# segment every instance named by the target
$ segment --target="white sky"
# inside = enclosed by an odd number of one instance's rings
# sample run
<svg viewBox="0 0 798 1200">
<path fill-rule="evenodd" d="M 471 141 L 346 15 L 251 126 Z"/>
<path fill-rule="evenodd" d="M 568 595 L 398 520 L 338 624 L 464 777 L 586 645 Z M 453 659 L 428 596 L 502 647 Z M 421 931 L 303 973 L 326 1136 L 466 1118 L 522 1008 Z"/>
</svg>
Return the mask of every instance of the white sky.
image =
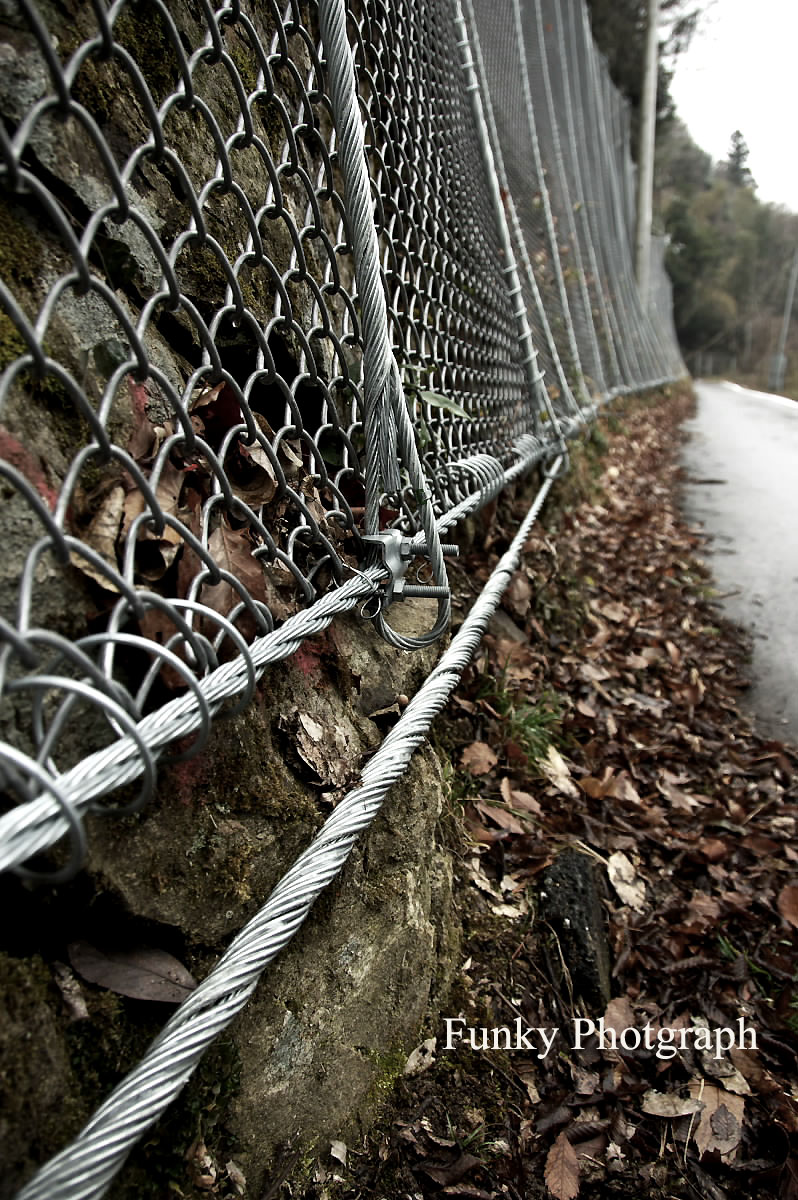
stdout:
<svg viewBox="0 0 798 1200">
<path fill-rule="evenodd" d="M 679 114 L 696 142 L 717 161 L 726 157 L 732 132 L 739 127 L 750 150 L 748 165 L 758 186 L 757 194 L 763 201 L 781 204 L 798 213 L 798 0 L 703 0 L 701 23 L 686 54 L 678 58 L 671 90 Z"/>
</svg>

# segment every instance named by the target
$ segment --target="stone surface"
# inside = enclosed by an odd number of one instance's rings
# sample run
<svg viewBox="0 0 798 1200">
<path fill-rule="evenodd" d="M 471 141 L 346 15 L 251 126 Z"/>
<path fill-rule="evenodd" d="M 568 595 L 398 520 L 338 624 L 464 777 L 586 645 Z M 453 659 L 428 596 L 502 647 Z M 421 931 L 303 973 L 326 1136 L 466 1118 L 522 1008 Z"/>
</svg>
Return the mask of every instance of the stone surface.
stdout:
<svg viewBox="0 0 798 1200">
<path fill-rule="evenodd" d="M 437 651 L 409 654 L 385 645 L 368 623 L 349 615 L 264 676 L 257 700 L 244 715 L 214 727 L 208 746 L 195 759 L 163 770 L 156 802 L 134 817 L 91 820 L 89 869 L 70 887 L 33 894 L 17 881 L 6 880 L 7 901 L 20 913 L 13 960 L 21 997 L 31 991 L 31 1042 L 53 1067 L 33 1073 L 19 1093 L 26 1060 L 13 988 L 0 999 L 13 1006 L 6 1025 L 7 1081 L 18 1101 L 0 1100 L 6 1116 L 5 1140 L 12 1156 L 0 1193 L 10 1196 L 25 1176 L 75 1132 L 121 1071 L 132 1065 L 168 1015 L 169 1008 L 121 998 L 83 981 L 90 1016 L 74 1023 L 51 973 L 52 959 L 66 959 L 68 942 L 81 937 L 113 947 L 139 942 L 170 950 L 200 978 L 310 840 L 398 715 L 397 696 L 415 693 L 434 662 Z M 123 1170 L 108 1195 L 137 1199 L 176 1171 L 187 1196 L 193 1195 L 183 1159 L 198 1123 L 209 1152 L 223 1163 L 233 1156 L 249 1180 L 247 1195 L 259 1196 L 282 1159 L 308 1153 L 323 1137 L 350 1136 L 387 1090 L 445 995 L 459 933 L 451 902 L 451 856 L 436 835 L 446 794 L 439 761 L 429 748 L 420 750 L 338 878 L 320 898 L 301 932 L 270 968 L 218 1051 Z M 429 605 L 408 604 L 391 617 L 406 633 L 419 632 L 429 621 Z M 379 696 L 380 709 L 373 717 L 364 715 L 360 697 Z M 59 1123 L 47 1118 L 55 1107 L 64 1117 Z M 47 966 L 32 952 L 42 948 Z M 218 1071 L 225 1073 L 220 1099 Z"/>
<path fill-rule="evenodd" d="M 583 852 L 569 848 L 562 851 L 545 872 L 542 897 L 544 914 L 559 940 L 563 961 L 571 977 L 575 994 L 583 998 L 590 1012 L 603 1013 L 610 999 L 610 964 L 605 921 L 601 901 L 600 883 L 595 861 Z M 559 957 L 555 952 L 553 958 L 556 963 Z"/>
<path fill-rule="evenodd" d="M 181 763 L 160 765 L 156 798 L 136 816 L 90 817 L 88 866 L 71 884 L 34 889 L 11 875 L 0 880 L 0 901 L 14 916 L 0 935 L 0 952 L 7 955 L 0 1001 L 1 1197 L 11 1196 L 32 1170 L 66 1143 L 155 1037 L 172 1010 L 76 980 L 87 1013 L 76 1016 L 57 982 L 76 940 L 110 950 L 145 945 L 172 953 L 201 979 L 346 792 L 428 672 L 438 651 L 410 654 L 386 646 L 363 619 L 351 614 L 266 673 L 246 714 L 214 724 L 206 747 Z M 332 341 L 319 327 L 316 286 L 324 283 L 325 255 L 312 236 L 301 241 L 309 278 L 287 280 L 277 323 L 274 271 L 249 265 L 237 275 L 248 320 L 216 322 L 213 339 L 205 326 L 224 303 L 229 280 L 221 261 L 236 262 L 251 234 L 245 210 L 225 188 L 210 189 L 203 211 L 207 240 L 191 229 L 192 212 L 172 165 L 143 152 L 126 180 L 127 198 L 146 224 L 106 217 L 88 254 L 89 289 L 81 294 L 66 228 L 84 230 L 89 212 L 114 201 L 114 182 L 79 116 L 41 111 L 25 159 L 57 187 L 65 224 L 61 231 L 33 196 L 0 198 L 0 268 L 31 328 L 52 289 L 60 289 L 46 323 L 45 350 L 63 369 L 39 375 L 13 366 L 26 347 L 11 319 L 0 320 L 0 367 L 11 367 L 0 419 L 1 449 L 52 511 L 62 491 L 66 531 L 81 538 L 122 476 L 121 464 L 94 453 L 69 473 L 98 416 L 113 442 L 127 448 L 142 394 L 152 422 L 163 420 L 212 351 L 242 385 L 256 366 L 255 329 L 289 388 L 301 368 L 334 373 Z M 260 1196 L 283 1153 L 305 1153 L 320 1137 L 340 1135 L 370 1109 L 400 1068 L 444 993 L 457 935 L 451 904 L 451 865 L 436 831 L 445 794 L 440 765 L 429 749 L 422 752 L 300 934 L 260 984 L 256 995 L 107 1193 L 119 1198 L 205 1195 L 185 1154 L 200 1137 L 222 1176 L 228 1160 L 242 1164 L 251 1197 Z M 0 610 L 7 620 L 40 624 L 72 640 L 101 627 L 111 602 L 92 573 L 44 554 L 35 568 L 28 606 L 20 582 L 26 555 L 44 527 L 11 487 L 0 483 Z M 175 102 L 163 115 L 163 136 L 198 196 L 216 176 L 218 151 L 210 121 L 224 140 L 233 136 L 242 111 L 226 65 L 206 54 L 192 77 L 211 117 Z M 101 56 L 98 41 L 71 73 L 71 94 L 97 124 L 118 166 L 150 136 L 140 89 L 121 55 Z M 282 171 L 280 212 L 259 151 L 239 144 L 229 150 L 233 175 L 260 215 L 259 231 L 280 274 L 294 262 L 296 229 L 307 225 L 308 193 L 298 170 Z M 176 90 L 178 62 L 157 7 L 129 4 L 115 12 L 114 35 L 140 65 L 157 108 Z M 51 88 L 50 73 L 29 29 L 13 8 L 0 38 L 0 108 L 12 123 Z M 43 0 L 39 7 L 62 63 L 97 32 L 93 8 L 74 0 Z M 159 301 L 139 337 L 152 369 L 145 386 L 119 370 L 161 275 L 156 234 L 187 302 L 172 311 Z M 76 704 L 53 756 L 63 768 L 109 740 L 104 719 Z M 296 74 L 274 67 L 281 102 L 294 114 L 313 65 L 301 34 L 293 32 L 290 53 Z M 0 706 L 0 735 L 30 753 L 30 696 L 15 693 Z M 240 26 L 224 22 L 223 43 L 248 89 L 255 87 L 259 67 Z M 285 129 L 275 106 L 261 99 L 252 105 L 253 127 L 281 161 Z M 175 0 L 168 10 L 188 46 L 203 46 L 202 11 L 192 0 Z M 390 622 L 407 633 L 433 625 L 435 604 L 412 602 L 392 609 Z M 274 38 L 269 5 L 250 5 L 255 32 L 268 47 Z M 307 404 L 309 438 L 322 410 L 308 378 L 292 403 Z M 286 422 L 285 391 L 268 384 L 260 399 L 275 408 L 275 428 Z M 119 651 L 119 678 L 138 669 Z"/>
</svg>

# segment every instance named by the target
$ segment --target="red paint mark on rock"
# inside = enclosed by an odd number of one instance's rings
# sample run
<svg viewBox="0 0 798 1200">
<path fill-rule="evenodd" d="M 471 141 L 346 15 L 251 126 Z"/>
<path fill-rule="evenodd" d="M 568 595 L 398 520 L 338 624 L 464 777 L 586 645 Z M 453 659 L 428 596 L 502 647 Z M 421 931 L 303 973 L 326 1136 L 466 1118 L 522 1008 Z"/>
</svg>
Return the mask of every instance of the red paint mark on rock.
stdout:
<svg viewBox="0 0 798 1200">
<path fill-rule="evenodd" d="M 317 644 L 316 639 L 305 640 L 292 657 L 291 662 L 307 677 L 321 674 L 321 657 L 326 647 L 322 644 Z"/>
<path fill-rule="evenodd" d="M 0 457 L 17 469 L 36 490 L 46 503 L 50 511 L 54 510 L 57 500 L 57 494 L 47 481 L 41 460 L 30 452 L 21 442 L 3 426 L 0 426 Z"/>
<path fill-rule="evenodd" d="M 144 418 L 147 414 L 147 405 L 149 398 L 146 383 L 137 383 L 131 374 L 127 378 L 128 388 L 131 400 L 131 405 L 136 415 Z"/>
<path fill-rule="evenodd" d="M 205 754 L 201 753 L 197 757 L 172 765 L 169 769 L 169 774 L 179 803 L 186 806 L 205 802 L 204 785 L 207 772 L 207 759 Z M 179 741 L 176 745 L 176 750 L 186 750 L 194 738 L 187 738 Z"/>
</svg>

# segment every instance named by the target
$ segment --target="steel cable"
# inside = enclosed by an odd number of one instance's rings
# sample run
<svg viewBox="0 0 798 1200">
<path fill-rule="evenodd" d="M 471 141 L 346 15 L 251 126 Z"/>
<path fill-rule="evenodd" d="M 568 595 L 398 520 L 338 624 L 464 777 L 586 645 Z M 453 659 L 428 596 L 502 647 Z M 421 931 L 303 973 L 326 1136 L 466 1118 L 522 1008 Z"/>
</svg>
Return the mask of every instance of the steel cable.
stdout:
<svg viewBox="0 0 798 1200">
<path fill-rule="evenodd" d="M 65 834 L 76 831 L 96 800 L 153 769 L 156 759 L 171 742 L 194 733 L 203 726 L 203 707 L 214 713 L 226 701 L 253 687 L 267 666 L 292 655 L 305 639 L 324 631 L 336 616 L 352 610 L 359 602 L 378 591 L 384 572 L 376 566 L 367 568 L 292 617 L 274 631 L 255 640 L 244 654 L 218 667 L 199 680 L 189 693 L 165 704 L 139 721 L 132 736 L 124 736 L 82 760 L 68 772 L 54 777 L 39 796 L 0 816 L 0 872 L 14 868 L 53 845 Z M 477 456 L 461 464 L 461 470 L 477 487 L 438 521 L 438 536 L 496 496 L 506 484 L 527 471 L 544 456 L 544 445 L 529 436 L 519 442 L 517 460 L 506 471 L 490 456 Z M 42 784 L 42 768 L 15 750 L 15 761 Z M 420 543 L 427 535 L 422 531 L 415 540 Z M 81 840 L 80 856 L 85 848 Z"/>
<path fill-rule="evenodd" d="M 488 623 L 519 562 L 525 542 L 564 459 L 555 460 L 508 550 L 501 558 L 450 645 L 392 730 L 361 772 L 361 784 L 341 801 L 315 838 L 282 879 L 260 911 L 245 926 L 207 977 L 178 1009 L 138 1065 L 121 1082 L 72 1143 L 43 1167 L 18 1194 L 18 1200 L 94 1200 L 102 1196 L 132 1147 L 179 1093 L 210 1044 L 246 1004 L 266 967 L 296 933 L 319 894 L 340 871 L 360 834 L 371 824 L 392 785 L 403 775 L 413 754 L 425 738 L 435 717 L 440 713 L 478 647 Z"/>
</svg>

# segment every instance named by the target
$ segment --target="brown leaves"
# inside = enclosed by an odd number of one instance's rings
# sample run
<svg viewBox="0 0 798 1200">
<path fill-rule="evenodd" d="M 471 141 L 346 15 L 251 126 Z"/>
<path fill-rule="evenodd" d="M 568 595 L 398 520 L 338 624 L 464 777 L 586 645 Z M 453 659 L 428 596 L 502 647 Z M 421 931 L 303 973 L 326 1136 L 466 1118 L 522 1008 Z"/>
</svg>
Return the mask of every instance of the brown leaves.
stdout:
<svg viewBox="0 0 798 1200">
<path fill-rule="evenodd" d="M 170 1003 L 181 1003 L 197 986 L 195 980 L 181 963 L 167 952 L 149 947 L 142 947 L 126 951 L 101 951 L 85 941 L 72 942 L 68 948 L 70 962 L 74 970 L 84 979 L 106 989 L 131 998 Z"/>
<path fill-rule="evenodd" d="M 116 548 L 124 513 L 125 492 L 122 486 L 115 486 L 105 497 L 89 525 L 82 535 L 83 541 L 101 557 L 113 571 L 118 571 L 119 565 L 117 559 Z M 71 551 L 70 556 L 71 563 L 92 579 L 108 592 L 117 593 L 119 589 L 112 579 L 81 554 Z"/>
<path fill-rule="evenodd" d="M 253 598 L 265 600 L 263 568 L 253 556 L 254 544 L 248 528 L 233 529 L 223 519 L 209 537 L 208 549 L 217 566 L 230 574 L 245 587 Z M 202 602 L 225 616 L 242 598 L 233 584 L 223 579 L 217 584 L 203 584 L 201 595 Z"/>
<path fill-rule="evenodd" d="M 671 1120 L 701 1111 L 702 1106 L 700 1101 L 694 1098 L 683 1097 L 675 1093 L 662 1093 L 650 1090 L 644 1094 L 641 1104 L 642 1112 Z"/>
<path fill-rule="evenodd" d="M 523 619 L 528 615 L 532 589 L 528 577 L 524 571 L 515 571 L 503 597 L 503 603 L 513 616 Z"/>
<path fill-rule="evenodd" d="M 547 1187 L 556 1200 L 575 1200 L 579 1192 L 579 1166 L 576 1151 L 568 1139 L 567 1133 L 564 1129 L 557 1137 L 548 1153 L 544 1170 L 544 1176 Z"/>
<path fill-rule="evenodd" d="M 779 893 L 777 900 L 777 906 L 780 914 L 793 928 L 798 928 L 798 886 L 794 885 L 786 885 Z"/>
<path fill-rule="evenodd" d="M 553 745 L 549 745 L 545 757 L 539 759 L 537 765 L 542 774 L 553 784 L 556 790 L 567 796 L 574 798 L 578 797 L 579 793 L 577 788 L 573 781 L 568 765 Z"/>
<path fill-rule="evenodd" d="M 447 733 L 456 733 L 465 771 L 465 821 L 477 844 L 465 861 L 463 906 L 477 935 L 468 945 L 463 1010 L 474 1025 L 500 1026 L 514 1020 L 560 1030 L 555 1049 L 543 1060 L 522 1054 L 498 1061 L 508 1086 L 496 1102 L 496 1056 L 471 1053 L 433 1087 L 443 1054 L 412 1096 L 442 1136 L 450 1113 L 460 1138 L 470 1129 L 458 1116 L 458 1072 L 471 1105 L 504 1129 L 509 1149 L 490 1158 L 490 1179 L 453 1185 L 499 1194 L 544 1175 L 551 1196 L 577 1196 L 580 1172 L 596 1194 L 702 1194 L 710 1185 L 731 1199 L 779 1188 L 781 1162 L 798 1161 L 798 1104 L 795 1100 L 794 972 L 798 943 L 798 800 L 794 752 L 760 740 L 738 710 L 743 640 L 700 595 L 701 568 L 691 556 L 697 537 L 681 525 L 671 494 L 675 474 L 666 457 L 676 443 L 671 410 L 665 405 L 634 419 L 634 436 L 612 448 L 614 508 L 586 500 L 576 512 L 555 512 L 563 580 L 540 578 L 549 568 L 535 546 L 532 563 L 535 619 L 511 598 L 506 602 L 529 641 L 521 644 L 506 619 L 496 624 L 460 693 Z M 518 921 L 520 901 L 534 906 L 542 869 L 561 846 L 576 843 L 606 865 L 593 934 L 599 941 L 605 920 L 613 998 L 600 1018 L 587 1006 L 586 1016 L 604 1028 L 575 1049 L 568 1015 L 579 1011 L 579 957 L 539 921 Z M 522 748 L 517 715 L 532 708 L 551 689 L 564 715 L 552 730 L 561 754 L 550 754 L 545 738 Z M 742 1015 L 759 1036 L 759 1049 L 715 1050 Z M 414 1164 L 401 1189 L 430 1197 L 440 1193 Z M 471 578 L 487 565 L 475 557 L 466 569 Z M 577 606 L 572 603 L 573 580 L 580 580 Z"/>
<path fill-rule="evenodd" d="M 485 743 L 480 741 L 474 741 L 461 754 L 461 766 L 473 775 L 478 776 L 486 774 L 498 764 L 498 757 L 493 749 Z"/>
<path fill-rule="evenodd" d="M 734 1158 L 741 1140 L 745 1106 L 745 1101 L 742 1096 L 731 1094 L 702 1080 L 693 1080 L 690 1084 L 690 1094 L 702 1105 L 700 1117 L 693 1134 L 699 1153 L 702 1157 L 709 1152 L 717 1152 L 724 1161 Z"/>
<path fill-rule="evenodd" d="M 639 877 L 631 862 L 623 852 L 617 850 L 608 858 L 608 876 L 611 883 L 622 902 L 639 912 L 645 911 L 645 897 L 646 893 L 645 884 Z"/>
<path fill-rule="evenodd" d="M 79 481 L 70 513 L 75 532 L 108 566 L 109 574 L 77 552 L 72 555 L 74 565 L 111 597 L 120 590 L 112 575 L 132 563 L 132 585 L 154 591 L 167 599 L 196 599 L 224 617 L 243 601 L 254 600 L 267 607 L 277 621 L 295 608 L 296 584 L 291 572 L 276 558 L 263 565 L 252 555 L 265 545 L 257 524 L 264 519 L 280 544 L 300 520 L 327 526 L 326 503 L 305 470 L 302 442 L 278 437 L 260 413 L 247 411 L 248 425 L 234 388 L 225 382 L 196 390 L 188 405 L 188 414 L 163 417 L 169 407 L 159 387 L 152 379 L 139 383 L 129 376 L 130 425 L 126 448 L 155 497 L 150 502 L 135 473 L 115 464 L 116 475 L 88 493 Z M 165 614 L 149 612 L 140 623 L 139 633 L 163 644 L 177 632 Z M 209 564 L 194 547 L 198 541 L 213 561 L 242 585 L 239 589 L 227 581 L 207 582 L 197 591 L 196 578 Z M 236 619 L 241 633 L 248 638 L 264 626 L 246 615 Z M 179 686 L 183 677 L 162 666 L 160 678 L 168 687 Z M 202 616 L 198 621 L 199 631 L 215 639 L 219 625 Z M 338 525 L 325 529 L 335 541 L 342 539 Z M 217 478 L 219 470 L 213 456 L 221 460 L 222 480 Z M 287 483 L 300 499 L 288 495 Z"/>
</svg>

